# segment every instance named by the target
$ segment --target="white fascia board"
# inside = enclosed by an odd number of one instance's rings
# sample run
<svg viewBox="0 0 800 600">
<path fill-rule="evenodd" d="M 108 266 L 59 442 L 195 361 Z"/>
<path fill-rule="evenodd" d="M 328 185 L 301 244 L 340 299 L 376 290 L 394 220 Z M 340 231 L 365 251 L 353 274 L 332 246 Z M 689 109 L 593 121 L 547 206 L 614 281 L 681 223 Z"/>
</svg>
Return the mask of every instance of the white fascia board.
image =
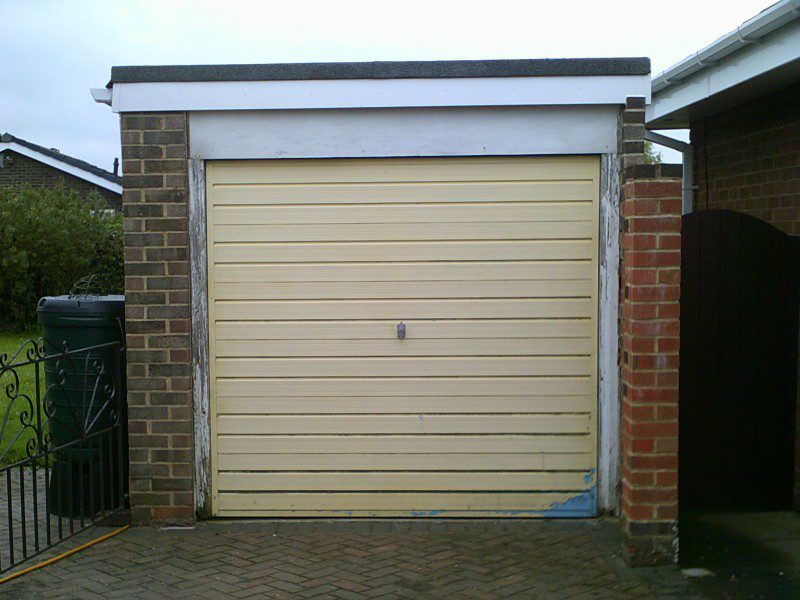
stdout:
<svg viewBox="0 0 800 600">
<path fill-rule="evenodd" d="M 646 121 L 650 122 L 662 118 L 749 80 L 800 58 L 800 20 L 796 20 L 757 43 L 747 45 L 734 54 L 729 55 L 713 66 L 708 65 L 681 81 L 663 88 L 653 93 L 652 103 L 646 108 Z"/>
<path fill-rule="evenodd" d="M 640 96 L 650 99 L 650 81 L 647 75 L 635 76 L 580 76 L 437 79 L 383 79 L 211 82 L 122 83 L 113 85 L 112 108 L 115 112 L 313 109 L 424 107 L 624 104 L 627 97 Z"/>
<path fill-rule="evenodd" d="M 8 150 L 24 155 L 37 161 L 84 180 L 97 186 L 122 195 L 122 186 L 107 180 L 94 174 L 63 162 L 24 146 L 14 142 L 0 142 L 0 152 Z"/>
<path fill-rule="evenodd" d="M 190 158 L 207 160 L 243 159 L 459 156 L 598 154 L 615 153 L 617 146 L 617 121 L 620 107 L 614 105 L 594 106 L 574 106 L 369 109 L 240 111 L 201 111 L 189 113 Z"/>
</svg>

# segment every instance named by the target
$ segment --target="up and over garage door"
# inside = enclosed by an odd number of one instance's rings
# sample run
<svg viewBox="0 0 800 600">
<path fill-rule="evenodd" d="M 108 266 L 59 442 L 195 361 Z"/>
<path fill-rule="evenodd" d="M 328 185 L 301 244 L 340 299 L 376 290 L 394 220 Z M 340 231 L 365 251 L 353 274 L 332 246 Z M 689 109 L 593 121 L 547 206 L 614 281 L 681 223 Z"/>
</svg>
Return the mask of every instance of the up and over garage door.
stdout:
<svg viewBox="0 0 800 600">
<path fill-rule="evenodd" d="M 209 337 L 211 362 L 212 507 L 217 516 L 589 516 L 595 514 L 598 226 L 599 160 L 597 156 L 310 160 L 219 161 L 207 163 Z"/>
</svg>

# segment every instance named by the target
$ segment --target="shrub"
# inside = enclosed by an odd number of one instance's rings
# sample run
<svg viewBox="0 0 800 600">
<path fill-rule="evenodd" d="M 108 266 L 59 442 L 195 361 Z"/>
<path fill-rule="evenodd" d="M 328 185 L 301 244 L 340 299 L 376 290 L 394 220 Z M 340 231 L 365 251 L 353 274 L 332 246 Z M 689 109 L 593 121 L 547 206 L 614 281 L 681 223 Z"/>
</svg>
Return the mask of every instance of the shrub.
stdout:
<svg viewBox="0 0 800 600">
<path fill-rule="evenodd" d="M 0 189 L 0 329 L 25 330 L 36 324 L 36 306 L 40 296 L 68 294 L 76 280 L 94 274 L 90 293 L 122 293 L 124 287 L 121 215 L 108 210 L 98 195 L 93 194 L 86 198 L 74 191 L 61 187 L 52 189 L 25 186 Z"/>
</svg>

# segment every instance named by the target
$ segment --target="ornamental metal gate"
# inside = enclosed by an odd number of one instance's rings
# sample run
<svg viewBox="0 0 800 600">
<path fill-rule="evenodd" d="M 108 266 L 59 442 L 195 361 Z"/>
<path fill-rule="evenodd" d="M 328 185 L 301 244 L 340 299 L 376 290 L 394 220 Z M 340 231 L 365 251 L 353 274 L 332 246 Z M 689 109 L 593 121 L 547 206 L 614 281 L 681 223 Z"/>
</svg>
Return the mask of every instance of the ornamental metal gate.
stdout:
<svg viewBox="0 0 800 600">
<path fill-rule="evenodd" d="M 122 342 L 116 341 L 75 349 L 40 338 L 26 341 L 13 355 L 0 354 L 0 572 L 5 571 L 65 540 L 125 507 L 127 502 L 127 440 L 124 390 L 125 350 Z"/>
</svg>

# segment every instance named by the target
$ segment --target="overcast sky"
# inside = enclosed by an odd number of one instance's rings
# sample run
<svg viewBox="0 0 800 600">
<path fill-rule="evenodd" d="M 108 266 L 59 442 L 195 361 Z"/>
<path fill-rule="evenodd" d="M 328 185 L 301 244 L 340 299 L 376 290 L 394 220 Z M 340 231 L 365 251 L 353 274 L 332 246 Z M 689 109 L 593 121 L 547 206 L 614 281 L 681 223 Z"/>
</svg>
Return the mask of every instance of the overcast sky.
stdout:
<svg viewBox="0 0 800 600">
<path fill-rule="evenodd" d="M 112 65 L 242 63 L 572 57 L 650 56 L 654 75 L 717 38 L 772 4 L 763 0 L 565 0 L 545 2 L 534 0 L 403 0 L 254 1 L 218 0 L 93 1 L 87 0 L 0 0 L 0 130 L 110 169 L 114 157 L 119 156 L 118 118 L 107 106 L 93 103 L 88 88 L 106 85 Z"/>
</svg>

